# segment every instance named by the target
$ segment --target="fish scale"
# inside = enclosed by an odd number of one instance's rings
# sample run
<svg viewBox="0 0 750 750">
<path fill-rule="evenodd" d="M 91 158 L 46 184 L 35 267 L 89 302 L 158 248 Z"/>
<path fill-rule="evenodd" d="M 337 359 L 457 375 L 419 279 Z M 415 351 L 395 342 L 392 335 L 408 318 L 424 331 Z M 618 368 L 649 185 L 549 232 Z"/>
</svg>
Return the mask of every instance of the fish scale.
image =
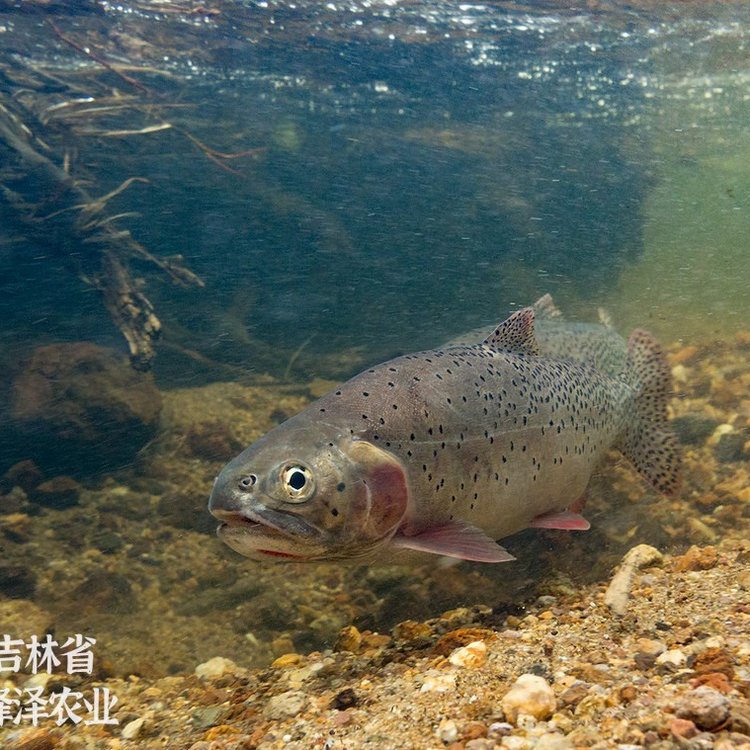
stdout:
<svg viewBox="0 0 750 750">
<path fill-rule="evenodd" d="M 366 370 L 266 435 L 227 464 L 215 481 L 208 507 L 221 522 L 218 535 L 235 550 L 251 558 L 300 561 L 378 559 L 398 562 L 407 553 L 430 553 L 486 562 L 500 562 L 513 558 L 495 541 L 527 527 L 585 530 L 590 524 L 571 508 L 584 492 L 591 475 L 607 450 L 618 447 L 659 491 L 670 493 L 678 488 L 680 457 L 666 418 L 671 374 L 662 350 L 648 333 L 635 330 L 626 344 L 606 326 L 565 325 L 548 295 L 533 306 L 514 313 L 481 342 L 406 355 Z M 539 344 L 534 330 L 537 317 L 548 324 Z"/>
</svg>

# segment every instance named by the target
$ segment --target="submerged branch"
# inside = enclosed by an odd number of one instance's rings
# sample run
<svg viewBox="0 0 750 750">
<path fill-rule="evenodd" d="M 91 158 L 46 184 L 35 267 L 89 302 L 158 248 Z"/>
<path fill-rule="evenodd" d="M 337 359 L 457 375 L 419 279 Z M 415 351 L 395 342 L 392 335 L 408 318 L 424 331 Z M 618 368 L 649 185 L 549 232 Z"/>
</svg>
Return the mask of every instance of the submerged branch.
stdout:
<svg viewBox="0 0 750 750">
<path fill-rule="evenodd" d="M 157 258 L 133 238 L 129 231 L 116 226 L 116 222 L 127 214 L 105 214 L 109 202 L 135 183 L 149 183 L 145 178 L 131 177 L 114 189 L 99 197 L 94 196 L 69 174 L 69 158 L 65 157 L 62 168 L 40 150 L 44 143 L 7 107 L 0 103 L 0 140 L 26 171 L 10 175 L 20 186 L 9 187 L 8 176 L 0 187 L 6 200 L 28 224 L 49 226 L 52 221 L 60 222 L 71 213 L 77 213 L 76 217 L 62 225 L 63 230 L 73 236 L 81 247 L 92 248 L 82 255 L 80 276 L 101 291 L 106 309 L 128 343 L 132 365 L 138 369 L 149 369 L 154 356 L 154 343 L 159 334 L 161 326 L 150 301 L 139 289 L 128 268 L 129 258 L 138 258 L 156 266 L 178 284 L 203 286 L 203 282 L 183 265 L 180 258 Z M 32 203 L 31 196 L 23 193 L 38 193 L 40 184 L 50 196 L 44 203 L 61 206 L 42 218 L 38 216 L 41 205 Z M 23 182 L 28 176 L 33 176 L 30 186 Z"/>
</svg>

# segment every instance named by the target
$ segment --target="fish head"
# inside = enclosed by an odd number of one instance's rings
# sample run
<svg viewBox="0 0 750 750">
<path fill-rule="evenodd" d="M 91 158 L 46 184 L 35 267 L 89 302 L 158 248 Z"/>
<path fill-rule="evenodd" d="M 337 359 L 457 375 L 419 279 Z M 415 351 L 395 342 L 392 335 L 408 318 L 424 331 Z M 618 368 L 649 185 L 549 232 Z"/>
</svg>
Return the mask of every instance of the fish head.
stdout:
<svg viewBox="0 0 750 750">
<path fill-rule="evenodd" d="M 215 481 L 209 502 L 209 511 L 221 522 L 216 533 L 232 549 L 251 559 L 287 561 L 355 560 L 375 555 L 394 535 L 406 515 L 408 496 L 406 473 L 401 463 L 394 455 L 366 440 L 357 440 L 332 428 L 291 420 L 278 427 L 227 464 Z"/>
</svg>

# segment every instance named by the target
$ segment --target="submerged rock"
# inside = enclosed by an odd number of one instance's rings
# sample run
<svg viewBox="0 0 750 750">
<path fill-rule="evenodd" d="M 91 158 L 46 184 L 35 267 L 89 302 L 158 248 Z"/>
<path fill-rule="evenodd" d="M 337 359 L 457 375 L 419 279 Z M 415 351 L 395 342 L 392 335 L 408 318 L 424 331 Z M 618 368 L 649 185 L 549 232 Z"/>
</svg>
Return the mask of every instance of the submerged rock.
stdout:
<svg viewBox="0 0 750 750">
<path fill-rule="evenodd" d="M 161 397 L 151 375 L 134 371 L 123 354 L 85 342 L 49 345 L 37 348 L 12 384 L 7 429 L 14 434 L 4 436 L 5 452 L 15 459 L 31 459 L 45 471 L 83 475 L 128 464 L 155 433 L 161 408 Z M 19 455 L 21 445 L 24 455 Z"/>
<path fill-rule="evenodd" d="M 66 476 L 60 476 L 43 482 L 36 486 L 30 494 L 32 501 L 40 505 L 59 509 L 63 509 L 78 504 L 81 487 L 79 483 L 70 477 Z"/>
<path fill-rule="evenodd" d="M 704 685 L 692 690 L 684 696 L 676 708 L 676 714 L 678 718 L 687 719 L 695 723 L 698 728 L 709 730 L 714 728 L 723 723 L 729 716 L 731 704 L 729 699 L 717 690 Z"/>
<path fill-rule="evenodd" d="M 546 680 L 541 677 L 530 674 L 523 674 L 516 681 L 509 691 L 503 698 L 501 703 L 503 711 L 507 720 L 515 724 L 521 714 L 528 715 L 540 720 L 549 718 L 556 709 L 556 700 L 553 690 Z"/>
</svg>

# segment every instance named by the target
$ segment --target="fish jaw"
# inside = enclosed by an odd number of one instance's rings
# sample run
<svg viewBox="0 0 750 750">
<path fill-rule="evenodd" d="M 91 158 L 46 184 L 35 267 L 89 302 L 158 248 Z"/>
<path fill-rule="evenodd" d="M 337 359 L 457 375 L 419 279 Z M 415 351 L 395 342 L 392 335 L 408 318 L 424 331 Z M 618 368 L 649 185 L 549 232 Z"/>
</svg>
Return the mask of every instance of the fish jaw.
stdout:
<svg viewBox="0 0 750 750">
<path fill-rule="evenodd" d="M 217 529 L 217 535 L 223 542 L 237 553 L 254 560 L 307 561 L 316 558 L 319 554 L 318 548 L 287 536 L 272 527 L 259 523 L 247 520 L 241 517 L 220 523 Z"/>
</svg>

